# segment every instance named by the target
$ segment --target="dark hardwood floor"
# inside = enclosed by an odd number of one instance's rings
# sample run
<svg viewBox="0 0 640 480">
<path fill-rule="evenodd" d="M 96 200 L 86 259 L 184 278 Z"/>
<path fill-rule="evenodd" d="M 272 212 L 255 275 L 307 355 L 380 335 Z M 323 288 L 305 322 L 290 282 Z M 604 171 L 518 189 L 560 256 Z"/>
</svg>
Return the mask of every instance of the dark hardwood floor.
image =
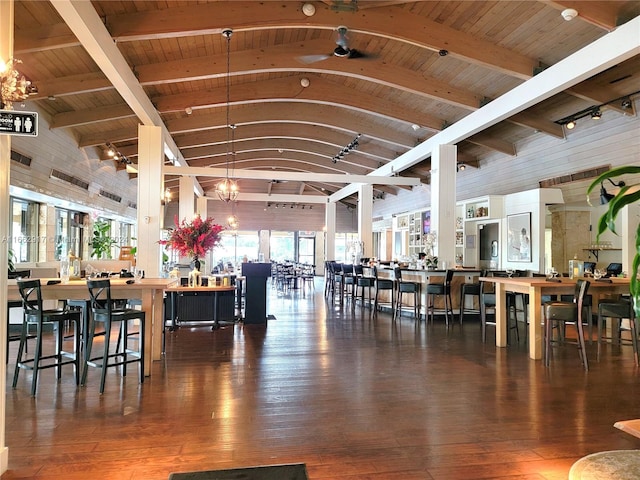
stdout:
<svg viewBox="0 0 640 480">
<path fill-rule="evenodd" d="M 613 428 L 614 421 L 640 417 L 640 381 L 629 347 L 605 350 L 603 361 L 595 363 L 595 345 L 588 345 L 591 371 L 584 373 L 576 350 L 571 345 L 556 351 L 550 368 L 528 359 L 524 340 L 496 350 L 492 328 L 487 345 L 481 344 L 479 323 L 475 318 L 446 330 L 442 319 L 428 325 L 405 317 L 393 323 L 390 315 L 326 302 L 318 279 L 315 295 L 271 296 L 268 311 L 278 317 L 265 327 L 235 325 L 212 331 L 206 327 L 181 329 L 168 335 L 166 359 L 153 365 L 152 375 L 140 386 L 132 369 L 124 380 L 114 369 L 109 372 L 104 396 L 98 393 L 99 371 L 91 369 L 87 387 L 76 389 L 70 369 L 57 384 L 53 370 L 43 371 L 36 399 L 29 397 L 30 374 L 22 372 L 17 390 L 11 384 L 17 344 L 11 343 L 7 379 L 6 442 L 9 448 L 9 470 L 1 480 L 169 479 L 169 473 L 285 463 L 306 463 L 311 480 L 508 479 L 512 480 L 565 479 L 572 463 L 584 455 L 607 449 L 640 449 L 640 440 Z"/>
</svg>

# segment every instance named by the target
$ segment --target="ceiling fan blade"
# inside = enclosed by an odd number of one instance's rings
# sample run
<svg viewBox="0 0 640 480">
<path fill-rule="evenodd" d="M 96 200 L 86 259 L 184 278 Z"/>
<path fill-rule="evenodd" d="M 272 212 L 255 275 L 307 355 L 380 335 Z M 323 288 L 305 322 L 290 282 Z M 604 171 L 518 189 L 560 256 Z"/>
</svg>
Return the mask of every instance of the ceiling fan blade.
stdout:
<svg viewBox="0 0 640 480">
<path fill-rule="evenodd" d="M 297 57 L 296 58 L 297 61 L 304 64 L 309 64 L 314 63 L 325 60 L 331 57 L 331 55 L 321 54 L 318 54 L 314 55 L 305 55 Z"/>
<path fill-rule="evenodd" d="M 372 59 L 376 58 L 376 55 L 371 54 L 367 53 L 354 49 L 350 49 L 349 51 L 348 58 L 351 59 Z"/>
</svg>

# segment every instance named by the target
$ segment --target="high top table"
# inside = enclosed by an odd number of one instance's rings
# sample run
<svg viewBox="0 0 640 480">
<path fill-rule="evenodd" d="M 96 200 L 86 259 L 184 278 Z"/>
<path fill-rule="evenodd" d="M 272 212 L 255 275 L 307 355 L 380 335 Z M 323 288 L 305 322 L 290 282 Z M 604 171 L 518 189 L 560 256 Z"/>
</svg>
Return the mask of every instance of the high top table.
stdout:
<svg viewBox="0 0 640 480">
<path fill-rule="evenodd" d="M 549 281 L 543 277 L 481 277 L 481 281 L 491 282 L 495 284 L 496 300 L 496 346 L 504 348 L 507 344 L 507 321 L 506 292 L 515 292 L 529 295 L 529 357 L 538 360 L 542 358 L 543 344 L 542 323 L 542 295 L 551 295 L 574 294 L 577 279 L 557 278 L 558 281 Z M 592 278 L 587 278 L 591 283 L 588 294 L 592 295 L 594 312 L 597 310 L 600 299 L 629 293 L 630 278 L 613 278 L 597 281 Z"/>
<path fill-rule="evenodd" d="M 113 299 L 142 299 L 142 310 L 146 313 L 145 332 L 145 363 L 144 368 L 145 376 L 150 376 L 152 360 L 160 360 L 162 349 L 162 334 L 164 326 L 163 303 L 164 290 L 175 283 L 178 279 L 158 278 L 144 278 L 138 283 L 127 284 L 127 280 L 134 280 L 129 278 L 111 278 L 111 294 Z M 68 299 L 89 300 L 89 293 L 85 279 L 77 280 L 71 280 L 67 283 L 59 283 L 52 285 L 47 285 L 47 281 L 59 281 L 59 279 L 51 279 L 41 278 L 43 300 L 64 300 Z M 8 300 L 20 300 L 19 293 L 16 280 L 8 280 L 8 290 L 7 294 Z"/>
</svg>

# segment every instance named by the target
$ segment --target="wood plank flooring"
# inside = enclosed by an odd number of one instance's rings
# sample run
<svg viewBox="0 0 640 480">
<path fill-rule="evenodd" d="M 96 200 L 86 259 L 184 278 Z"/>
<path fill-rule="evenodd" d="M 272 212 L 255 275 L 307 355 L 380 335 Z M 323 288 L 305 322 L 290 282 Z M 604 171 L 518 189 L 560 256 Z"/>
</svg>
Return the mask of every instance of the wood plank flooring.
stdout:
<svg viewBox="0 0 640 480">
<path fill-rule="evenodd" d="M 99 371 L 91 369 L 87 386 L 76 390 L 71 369 L 57 383 L 52 369 L 42 372 L 37 398 L 29 397 L 30 374 L 22 372 L 17 390 L 10 388 L 17 344 L 11 343 L 7 379 L 6 442 L 9 448 L 9 470 L 1 480 L 169 479 L 169 473 L 288 463 L 306 463 L 311 480 L 429 480 L 508 479 L 513 480 L 566 479 L 571 463 L 587 454 L 608 449 L 640 449 L 640 440 L 613 428 L 614 421 L 640 417 L 640 381 L 629 347 L 606 350 L 600 364 L 595 362 L 595 345 L 588 345 L 591 370 L 585 374 L 574 346 L 557 349 L 550 368 L 528 358 L 524 340 L 497 350 L 491 328 L 487 345 L 482 344 L 477 318 L 446 330 L 442 319 L 427 325 L 407 317 L 393 322 L 390 315 L 325 301 L 321 280 L 317 280 L 315 294 L 270 297 L 268 312 L 278 317 L 266 327 L 233 325 L 212 332 L 208 327 L 184 328 L 167 336 L 167 357 L 153 365 L 152 375 L 140 386 L 134 369 L 124 379 L 113 368 L 108 374 L 104 396 L 98 393 Z"/>
</svg>

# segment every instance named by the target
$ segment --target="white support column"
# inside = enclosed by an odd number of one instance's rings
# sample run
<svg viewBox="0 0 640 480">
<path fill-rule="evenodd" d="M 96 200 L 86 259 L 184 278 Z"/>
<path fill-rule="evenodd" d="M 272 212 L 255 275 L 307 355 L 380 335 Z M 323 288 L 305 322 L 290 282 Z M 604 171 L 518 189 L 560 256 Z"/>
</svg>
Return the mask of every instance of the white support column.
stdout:
<svg viewBox="0 0 640 480">
<path fill-rule="evenodd" d="M 136 266 L 145 270 L 146 277 L 159 277 L 161 269 L 161 246 L 158 242 L 160 238 L 160 228 L 162 221 L 161 216 L 163 212 L 161 201 L 163 190 L 163 180 L 162 169 L 164 157 L 162 131 L 161 127 L 147 126 L 140 125 L 138 129 L 138 145 L 139 150 L 138 165 L 138 207 L 137 228 L 138 232 Z"/>
<path fill-rule="evenodd" d="M 439 259 L 439 267 L 446 261 L 446 268 L 452 268 L 455 264 L 455 223 L 456 187 L 457 146 L 453 145 L 439 145 L 433 152 L 431 159 L 431 228 L 437 235 L 435 253 Z"/>
<path fill-rule="evenodd" d="M 195 181 L 194 177 L 188 176 L 182 176 L 179 180 L 179 221 L 185 220 L 189 222 L 193 219 L 195 212 L 195 189 L 194 191 Z"/>
<path fill-rule="evenodd" d="M 9 197 L 11 137 L 7 135 L 0 135 L 0 220 L 0 237 L 3 241 L 0 250 L 0 265 L 7 266 L 8 246 L 6 241 L 9 235 Z M 6 62 L 13 54 L 14 6 L 13 0 L 0 1 L 0 60 Z M 8 470 L 8 450 L 5 437 L 6 417 L 6 362 L 0 362 L 0 414 L 0 475 Z M 6 325 L 9 320 L 7 314 L 7 275 L 0 275 L 0 325 L 0 359 L 6 359 L 7 340 L 6 336 L 7 330 Z"/>
<path fill-rule="evenodd" d="M 373 184 L 360 184 L 358 192 L 358 229 L 359 239 L 364 242 L 364 249 L 361 256 L 369 258 L 373 256 L 373 241 L 372 228 L 373 206 Z"/>
<path fill-rule="evenodd" d="M 326 204 L 325 211 L 326 244 L 325 254 L 326 256 L 326 260 L 335 260 L 335 242 L 336 226 L 337 206 L 335 202 L 330 202 Z"/>
<path fill-rule="evenodd" d="M 207 199 L 205 196 L 201 196 L 196 199 L 196 213 L 203 219 L 208 217 L 208 208 Z"/>
</svg>

